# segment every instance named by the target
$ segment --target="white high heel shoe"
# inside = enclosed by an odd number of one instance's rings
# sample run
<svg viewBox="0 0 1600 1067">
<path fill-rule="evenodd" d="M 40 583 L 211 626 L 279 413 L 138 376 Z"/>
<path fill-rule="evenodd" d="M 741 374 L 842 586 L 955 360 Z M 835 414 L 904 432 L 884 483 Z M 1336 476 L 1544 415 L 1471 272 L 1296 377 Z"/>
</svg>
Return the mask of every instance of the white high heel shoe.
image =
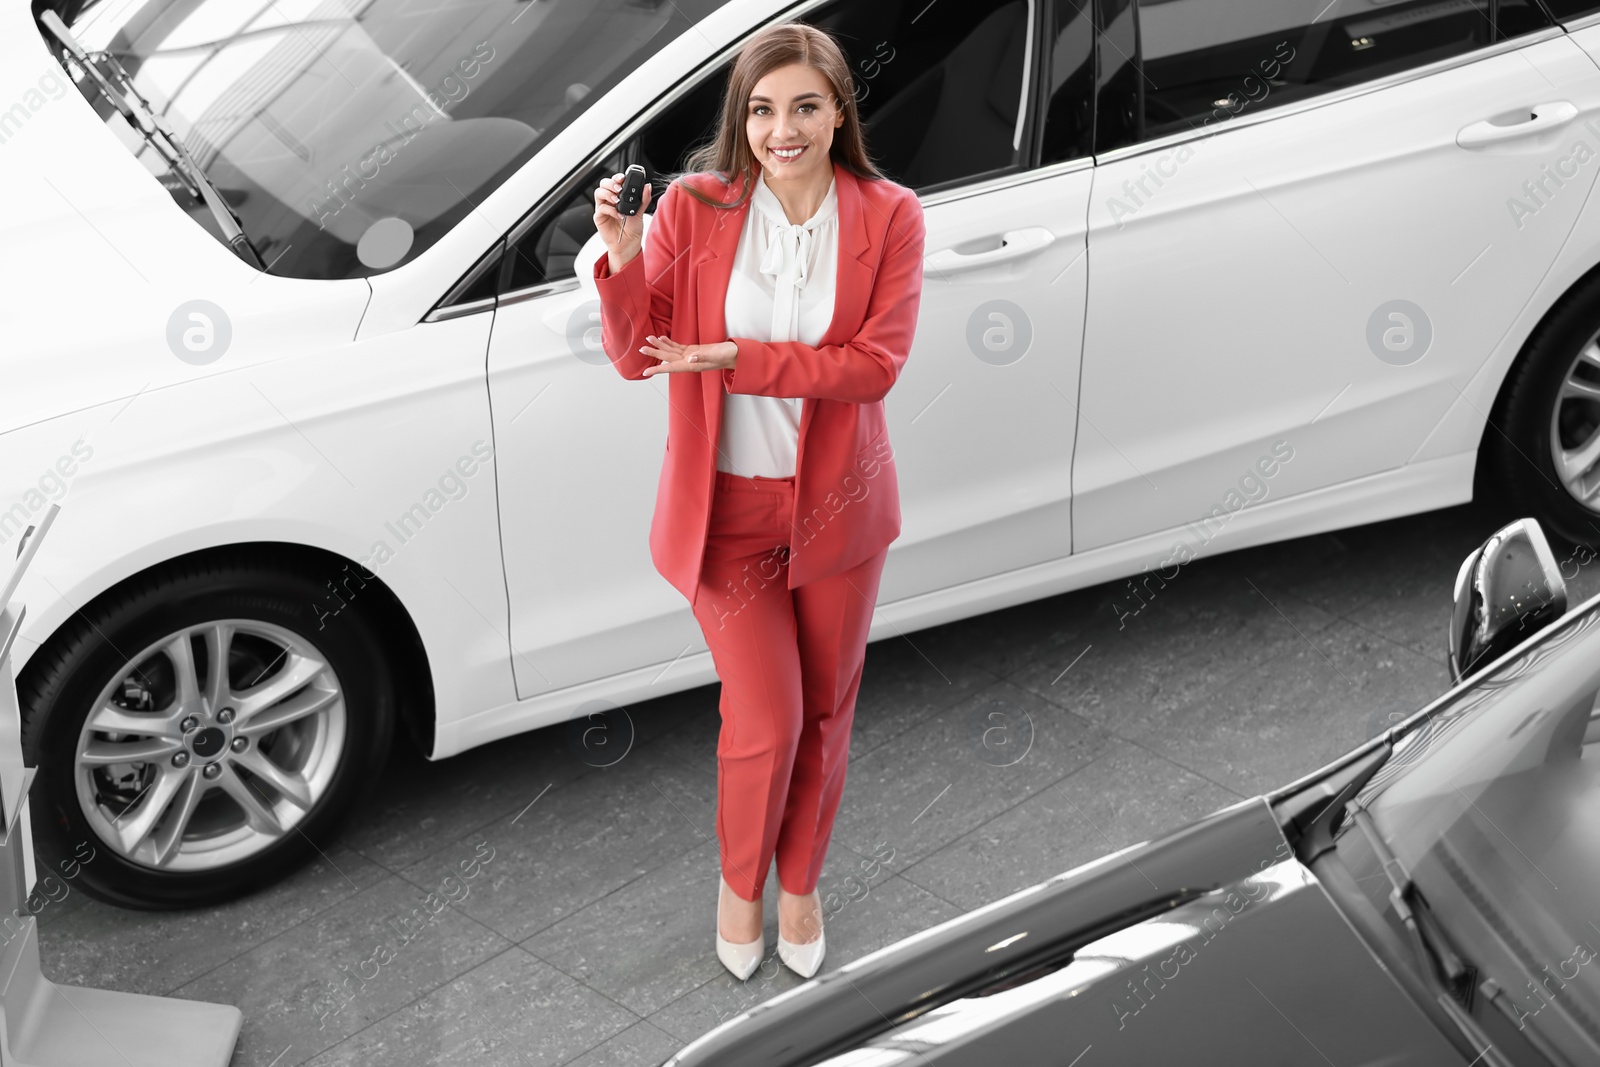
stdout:
<svg viewBox="0 0 1600 1067">
<path fill-rule="evenodd" d="M 731 973 L 741 981 L 747 980 L 760 964 L 765 954 L 764 934 L 758 936 L 754 941 L 746 943 L 737 943 L 726 940 L 720 933 L 720 921 L 716 928 L 716 950 L 718 958 Z M 719 889 L 719 909 L 720 907 L 720 894 L 727 884 L 723 881 Z"/>
<path fill-rule="evenodd" d="M 808 979 L 814 976 L 820 967 L 825 951 L 825 930 L 820 933 L 815 941 L 799 944 L 789 942 L 780 935 L 778 939 L 778 955 L 784 964 L 803 977 Z"/>
<path fill-rule="evenodd" d="M 803 977 L 808 979 L 814 976 L 820 967 L 825 951 L 825 929 L 821 929 L 815 940 L 803 943 L 793 943 L 784 938 L 780 932 L 778 939 L 778 954 L 781 961 L 792 970 Z"/>
</svg>

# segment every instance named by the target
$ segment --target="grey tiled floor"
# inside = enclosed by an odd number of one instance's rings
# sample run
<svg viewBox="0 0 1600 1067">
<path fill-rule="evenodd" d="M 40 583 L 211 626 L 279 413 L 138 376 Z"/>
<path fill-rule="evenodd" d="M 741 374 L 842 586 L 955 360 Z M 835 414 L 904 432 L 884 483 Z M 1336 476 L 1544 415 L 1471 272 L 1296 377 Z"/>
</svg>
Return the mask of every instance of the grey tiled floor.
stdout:
<svg viewBox="0 0 1600 1067">
<path fill-rule="evenodd" d="M 628 756 L 608 768 L 590 767 L 570 753 L 559 727 L 530 733 L 435 764 L 401 750 L 374 800 L 317 862 L 269 889 L 225 907 L 164 915 L 117 910 L 74 893 L 40 913 L 43 968 L 55 981 L 235 1003 L 246 1015 L 235 1067 L 464 1063 L 532 1067 L 656 1064 L 722 1018 L 799 983 L 772 958 L 743 986 L 725 973 L 711 951 L 718 869 L 714 837 L 716 688 L 712 685 L 629 708 L 639 736 Z M 1132 603 L 1119 581 L 870 645 L 844 798 L 821 888 L 834 897 L 826 966 L 836 966 L 968 909 L 1312 771 L 1447 688 L 1443 638 L 1458 561 L 1495 526 L 1493 518 L 1465 507 L 1192 562 L 1120 625 L 1112 602 Z M 466 859 L 494 856 L 442 910 L 333 1013 L 320 997 L 395 936 L 391 930 Z M 1572 584 L 1573 603 L 1600 590 L 1600 566 L 1589 565 Z M 768 916 L 774 915 L 776 878 L 768 877 Z"/>
</svg>

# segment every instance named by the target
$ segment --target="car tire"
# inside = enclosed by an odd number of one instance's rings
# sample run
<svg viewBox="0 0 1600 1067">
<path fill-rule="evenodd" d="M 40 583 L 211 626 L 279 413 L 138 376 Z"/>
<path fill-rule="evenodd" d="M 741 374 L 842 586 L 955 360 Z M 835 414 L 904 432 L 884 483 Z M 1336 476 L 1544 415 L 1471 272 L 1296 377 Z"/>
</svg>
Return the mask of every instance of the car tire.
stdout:
<svg viewBox="0 0 1600 1067">
<path fill-rule="evenodd" d="M 1537 332 L 1505 383 L 1485 430 L 1477 493 L 1506 513 L 1536 518 L 1554 543 L 1567 550 L 1579 545 L 1600 546 L 1600 278 L 1597 274 L 1568 293 Z M 1586 441 L 1596 454 L 1573 478 L 1570 467 L 1558 463 L 1557 455 L 1574 456 L 1587 450 L 1576 447 Z M 1594 489 L 1586 505 L 1578 496 L 1590 487 Z M 1580 392 L 1592 384 L 1593 397 Z"/>
<path fill-rule="evenodd" d="M 37 851 L 44 868 L 70 870 L 88 895 L 119 906 L 158 911 L 218 904 L 277 881 L 329 846 L 341 820 L 370 795 L 385 764 L 394 734 L 396 684 L 378 627 L 357 592 L 346 601 L 329 598 L 338 576 L 329 563 L 271 549 L 260 553 L 212 553 L 178 562 L 139 577 L 87 604 L 28 661 L 18 680 L 25 758 L 38 772 L 32 792 Z M 224 641 L 228 650 L 226 688 L 208 666 Z M 186 701 L 179 681 L 183 676 L 195 679 Z"/>
</svg>

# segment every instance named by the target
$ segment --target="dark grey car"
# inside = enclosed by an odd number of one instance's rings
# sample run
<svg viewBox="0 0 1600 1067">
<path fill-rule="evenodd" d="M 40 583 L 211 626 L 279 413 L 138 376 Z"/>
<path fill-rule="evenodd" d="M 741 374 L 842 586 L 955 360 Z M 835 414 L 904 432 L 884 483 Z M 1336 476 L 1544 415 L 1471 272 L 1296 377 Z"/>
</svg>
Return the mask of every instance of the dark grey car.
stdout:
<svg viewBox="0 0 1600 1067">
<path fill-rule="evenodd" d="M 1524 519 L 1500 530 L 1461 565 L 1449 644 L 1456 687 L 1400 724 L 1316 773 L 1268 795 L 1241 802 L 1166 837 L 1114 853 L 831 971 L 722 1025 L 681 1050 L 668 1065 L 1096 1067 L 1109 1064 L 1586 1065 L 1600 1063 L 1600 783 L 1600 596 L 1567 613 L 1564 585 L 1538 523 Z"/>
</svg>

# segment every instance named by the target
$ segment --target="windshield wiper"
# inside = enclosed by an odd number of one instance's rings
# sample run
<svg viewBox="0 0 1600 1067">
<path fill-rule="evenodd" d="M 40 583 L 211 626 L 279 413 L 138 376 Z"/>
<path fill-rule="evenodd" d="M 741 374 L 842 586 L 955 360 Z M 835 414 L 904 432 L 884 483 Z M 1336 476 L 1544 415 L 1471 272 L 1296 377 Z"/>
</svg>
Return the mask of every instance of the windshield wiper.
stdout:
<svg viewBox="0 0 1600 1067">
<path fill-rule="evenodd" d="M 204 201 L 221 229 L 226 243 L 239 257 L 259 270 L 267 269 L 244 232 L 240 219 L 189 153 L 162 116 L 139 94 L 122 64 L 108 52 L 96 53 L 93 59 L 79 44 L 56 12 L 46 9 L 38 15 L 39 22 L 57 38 L 101 94 L 163 159 L 192 195 Z M 96 68 L 94 58 L 107 63 L 123 86 L 120 91 Z"/>
<path fill-rule="evenodd" d="M 1403 863 L 1396 857 L 1376 827 L 1367 810 L 1352 799 L 1345 807 L 1350 819 L 1366 839 L 1392 885 L 1390 901 L 1406 929 L 1429 986 L 1434 989 L 1439 1003 L 1470 1041 L 1487 1045 L 1481 1056 L 1484 1063 L 1510 1065 L 1503 1055 L 1486 1038 L 1461 1004 L 1470 1002 L 1471 982 L 1477 973 L 1451 945 L 1448 935 Z M 1542 1034 L 1523 1027 L 1510 1000 L 1494 979 L 1488 977 L 1478 986 L 1488 1000 L 1508 1019 L 1551 1064 L 1569 1064 L 1568 1059 L 1558 1053 Z"/>
<path fill-rule="evenodd" d="M 1437 966 L 1447 986 L 1454 994 L 1473 973 L 1451 946 L 1443 929 L 1406 868 L 1390 849 L 1374 825 L 1366 809 L 1352 800 L 1345 807 L 1352 821 L 1365 837 L 1392 886 L 1390 900 L 1397 915 L 1408 930 L 1418 956 L 1429 966 Z"/>
</svg>

